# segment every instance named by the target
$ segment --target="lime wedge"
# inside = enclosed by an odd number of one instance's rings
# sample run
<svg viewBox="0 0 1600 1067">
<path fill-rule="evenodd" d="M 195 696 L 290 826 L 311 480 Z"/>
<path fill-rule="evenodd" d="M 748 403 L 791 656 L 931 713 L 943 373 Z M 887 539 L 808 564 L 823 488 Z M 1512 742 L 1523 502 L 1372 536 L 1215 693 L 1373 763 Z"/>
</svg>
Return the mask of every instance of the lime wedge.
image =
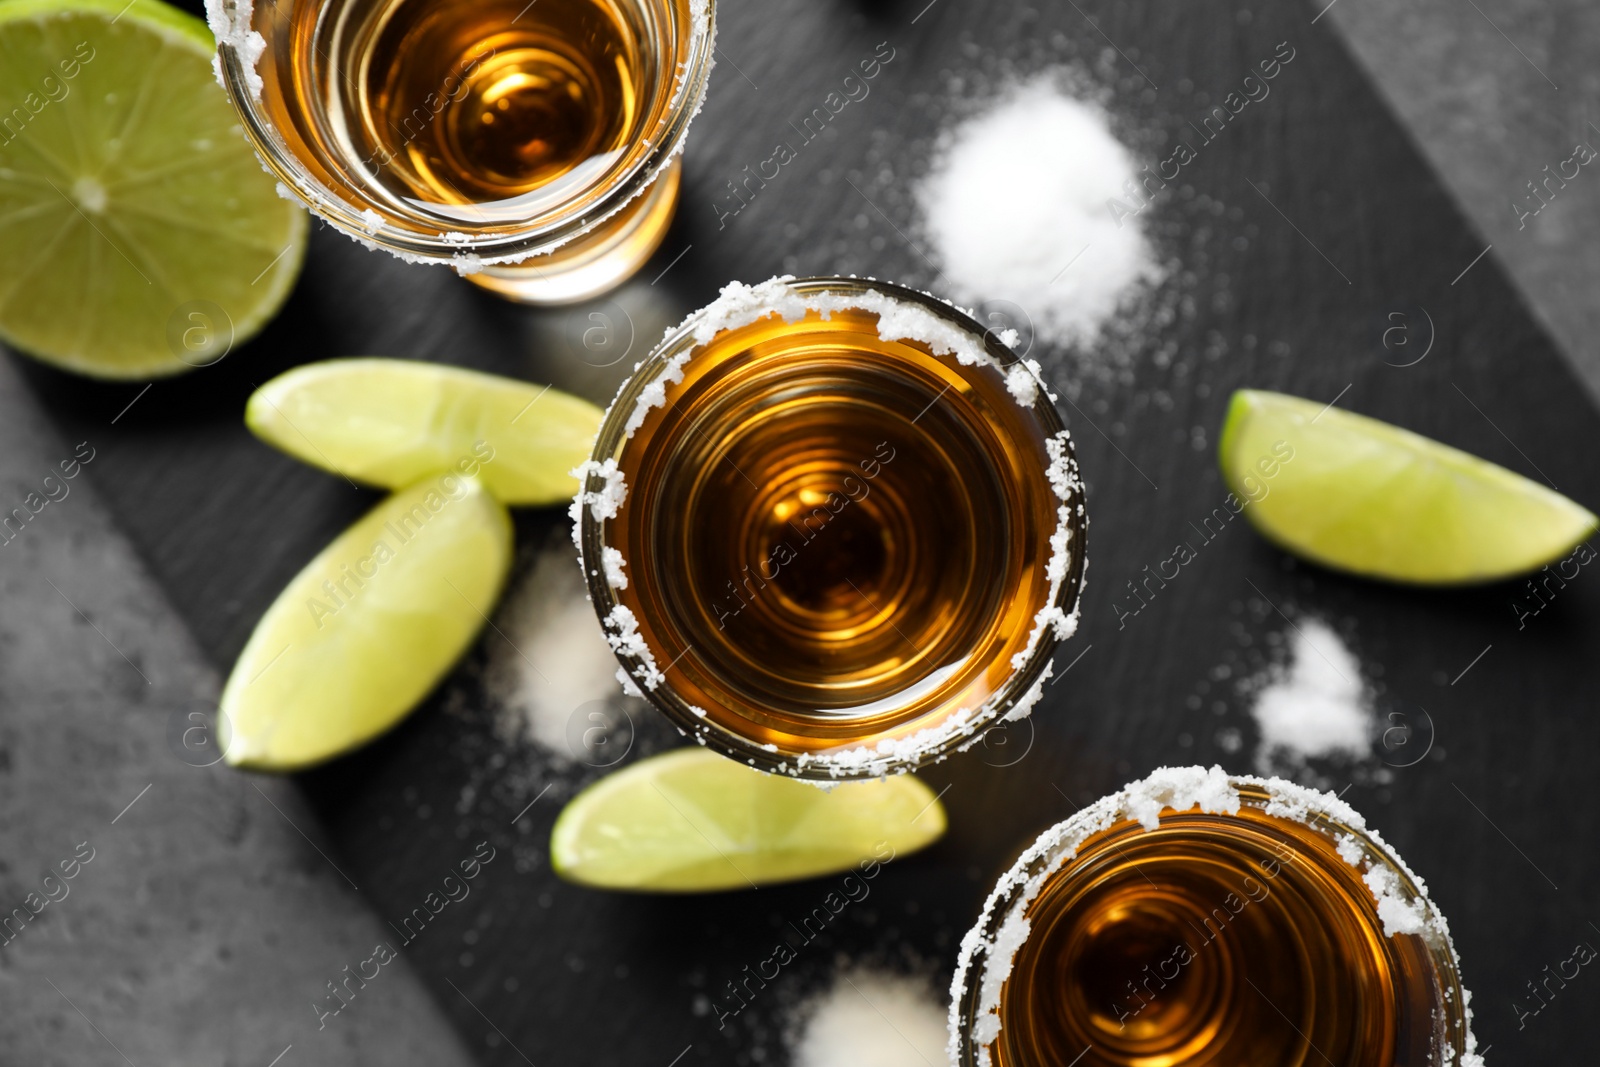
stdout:
<svg viewBox="0 0 1600 1067">
<path fill-rule="evenodd" d="M 472 480 L 449 474 L 431 478 L 394 494 L 345 531 L 290 582 L 257 625 L 224 688 L 219 715 L 219 740 L 228 763 L 257 770 L 290 771 L 321 762 L 366 742 L 399 722 L 440 680 L 480 631 L 502 588 L 512 555 L 510 519 L 504 507 Z"/>
<path fill-rule="evenodd" d="M 704 749 L 689 747 L 650 758 L 598 781 L 573 799 L 558 818 L 552 832 L 551 863 L 557 874 L 570 881 L 599 888 L 683 892 L 750 888 L 847 870 L 862 865 L 876 875 L 875 864 L 918 850 L 943 835 L 946 815 L 933 790 L 909 775 L 875 781 L 841 784 L 828 793 L 810 784 L 757 771 Z"/>
<path fill-rule="evenodd" d="M 1300 398 L 1269 392 L 1245 390 L 1233 394 L 1218 448 L 1223 475 L 1253 524 L 1270 540 L 1317 563 L 1371 577 L 1426 584 L 1485 582 L 1519 575 L 1560 559 L 1597 530 L 1597 516 L 1564 496 L 1494 464 L 1389 424 Z"/>
<path fill-rule="evenodd" d="M 377 358 L 327 360 L 296 368 L 266 383 L 249 399 L 245 421 L 258 437 L 296 458 L 366 484 L 396 488 L 435 471 L 470 472 L 506 505 L 535 505 L 569 501 L 579 488 L 570 471 L 587 459 L 603 415 L 595 405 L 552 388 L 435 363 Z"/>
<path fill-rule="evenodd" d="M 305 211 L 279 198 L 248 143 L 212 71 L 213 41 L 203 22 L 153 0 L 4 0 L 0 10 L 0 104 L 0 168 L 0 315 L 0 339 L 49 363 L 95 377 L 126 379 L 169 375 L 214 362 L 265 324 L 285 299 L 299 271 L 308 226 Z"/>
</svg>

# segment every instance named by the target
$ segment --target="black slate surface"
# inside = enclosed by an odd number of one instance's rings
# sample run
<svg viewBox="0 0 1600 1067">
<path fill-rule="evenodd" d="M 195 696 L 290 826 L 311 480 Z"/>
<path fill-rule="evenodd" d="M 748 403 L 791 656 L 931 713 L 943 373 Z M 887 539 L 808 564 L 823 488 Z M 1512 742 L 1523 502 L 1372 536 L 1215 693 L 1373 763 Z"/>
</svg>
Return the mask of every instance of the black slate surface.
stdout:
<svg viewBox="0 0 1600 1067">
<path fill-rule="evenodd" d="M 1160 764 L 1204 762 L 1248 772 L 1254 739 L 1236 678 L 1261 667 L 1298 612 L 1330 620 L 1360 656 L 1388 722 L 1416 725 L 1411 744 L 1328 776 L 1425 878 L 1451 921 L 1491 1063 L 1587 1064 L 1583 1024 L 1594 995 L 1582 974 L 1539 1006 L 1526 989 L 1584 942 L 1599 944 L 1593 795 L 1600 582 L 1587 568 L 1519 627 L 1520 582 L 1448 593 L 1384 587 L 1297 564 L 1235 522 L 1141 612 L 1118 623 L 1128 581 L 1169 554 L 1224 497 L 1212 455 L 1227 395 L 1238 386 L 1282 389 L 1396 421 L 1600 504 L 1599 420 L 1490 257 L 1471 265 L 1486 243 L 1472 233 L 1311 4 L 904 2 L 729 1 L 720 12 L 720 64 L 689 144 L 680 216 L 659 255 L 628 286 L 597 306 L 543 313 L 503 305 L 442 270 L 407 267 L 318 226 L 300 286 L 276 323 L 217 367 L 152 386 L 93 387 L 25 363 L 31 383 L 71 437 L 98 447 L 91 475 L 202 644 L 224 671 L 278 588 L 374 498 L 256 444 L 239 421 L 251 385 L 303 360 L 377 353 L 455 362 L 549 382 L 600 400 L 658 334 L 733 278 L 754 281 L 780 271 L 870 273 L 938 288 L 937 274 L 916 246 L 907 182 L 919 174 L 943 118 L 966 110 L 1004 76 L 1074 62 L 1105 90 L 1120 133 L 1150 163 L 1285 40 L 1296 52 L 1267 99 L 1246 109 L 1150 210 L 1163 252 L 1180 266 L 1155 301 L 1176 314 L 1143 332 L 1123 379 L 1083 373 L 1064 353 L 1035 348 L 1059 387 L 1089 485 L 1091 563 L 1081 631 L 1057 658 L 1069 670 L 1016 735 L 926 772 L 950 810 L 949 836 L 927 852 L 898 861 L 725 1030 L 704 1001 L 768 953 L 781 928 L 819 903 L 831 880 L 726 896 L 646 899 L 581 891 L 551 877 L 543 848 L 561 797 L 600 772 L 561 772 L 494 739 L 476 677 L 493 633 L 420 713 L 371 749 L 302 778 L 344 868 L 381 915 L 398 923 L 484 838 L 498 850 L 468 900 L 448 908 L 404 952 L 485 1064 L 780 1062 L 785 1013 L 844 957 L 948 976 L 957 942 L 995 877 L 1036 833 L 1082 804 Z M 757 161 L 882 41 L 895 50 L 867 99 L 851 106 L 739 215 L 717 223 L 726 181 Z M 596 311 L 634 340 L 615 366 L 580 342 Z M 1396 320 L 1434 342 L 1425 359 L 1381 342 Z M 534 512 L 518 517 L 525 549 L 541 544 L 563 518 Z M 670 736 L 649 713 L 637 716 L 638 753 L 661 747 Z"/>
</svg>

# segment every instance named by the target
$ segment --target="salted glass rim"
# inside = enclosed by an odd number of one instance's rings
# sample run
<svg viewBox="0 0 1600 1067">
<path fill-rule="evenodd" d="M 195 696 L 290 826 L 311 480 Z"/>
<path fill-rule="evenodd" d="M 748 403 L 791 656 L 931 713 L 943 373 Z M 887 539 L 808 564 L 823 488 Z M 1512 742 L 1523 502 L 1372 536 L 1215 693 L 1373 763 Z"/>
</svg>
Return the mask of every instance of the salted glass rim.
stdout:
<svg viewBox="0 0 1600 1067">
<path fill-rule="evenodd" d="M 822 755 L 799 761 L 796 754 L 773 751 L 698 714 L 665 678 L 653 687 L 646 686 L 640 665 L 618 657 L 621 666 L 647 701 L 663 713 L 685 734 L 723 755 L 764 771 L 821 782 L 873 778 L 889 773 L 905 773 L 945 758 L 951 751 L 970 747 L 1038 684 L 1062 638 L 1047 624 L 1023 666 L 1013 669 L 1005 681 L 967 720 L 969 726 L 933 746 L 896 759 L 887 757 L 856 769 L 842 768 Z M 619 457 L 629 438 L 627 426 L 644 394 L 676 358 L 706 346 L 695 339 L 696 329 L 718 308 L 715 301 L 699 309 L 669 332 L 623 383 L 607 411 L 590 457 L 590 467 Z M 856 276 L 781 277 L 788 292 L 801 296 L 878 294 L 923 308 L 979 340 L 989 355 L 1001 362 L 1022 362 L 996 335 L 965 310 L 939 297 L 891 282 Z M 574 501 L 577 543 L 592 602 L 602 621 L 621 603 L 602 566 L 605 522 Z M 1080 603 L 1086 557 L 1087 515 L 1080 505 L 1071 508 L 1068 571 L 1052 604 L 1074 619 Z M 1037 419 L 1047 438 L 1067 433 L 1049 393 L 1042 389 L 1025 411 Z M 1075 480 L 1078 466 L 1069 440 L 1064 448 Z M 598 475 L 585 475 L 578 494 L 581 501 Z M 860 746 L 839 745 L 840 753 Z"/>
<path fill-rule="evenodd" d="M 963 938 L 952 983 L 948 1016 L 948 1051 L 953 1067 L 992 1067 L 988 1050 L 999 1036 L 980 1042 L 975 1032 L 982 1017 L 999 1012 L 985 1002 L 986 970 L 1001 951 L 1014 953 L 1022 947 L 1001 937 L 1002 929 L 1019 910 L 1027 910 L 1053 875 L 1077 857 L 1095 836 L 1140 819 L 1128 802 L 1134 790 L 1156 781 L 1165 772 L 1202 772 L 1200 768 L 1162 768 L 1083 808 L 1040 834 L 998 880 L 985 901 L 978 919 Z M 1427 918 L 1424 932 L 1384 935 L 1417 937 L 1438 979 L 1437 1012 L 1448 1043 L 1446 1064 L 1473 1050 L 1468 1000 L 1446 918 L 1402 858 L 1353 808 L 1331 794 L 1274 777 L 1226 774 L 1214 766 L 1206 777 L 1208 786 L 1220 780 L 1236 793 L 1240 806 L 1300 822 L 1335 840 L 1342 834 L 1353 839 L 1364 861 L 1387 872 L 1384 881 L 1410 905 L 1421 905 Z M 1160 807 L 1161 819 L 1196 812 L 1196 800 L 1185 796 Z M 1212 810 L 1201 800 L 1197 809 L 1216 818 L 1229 815 Z"/>
</svg>

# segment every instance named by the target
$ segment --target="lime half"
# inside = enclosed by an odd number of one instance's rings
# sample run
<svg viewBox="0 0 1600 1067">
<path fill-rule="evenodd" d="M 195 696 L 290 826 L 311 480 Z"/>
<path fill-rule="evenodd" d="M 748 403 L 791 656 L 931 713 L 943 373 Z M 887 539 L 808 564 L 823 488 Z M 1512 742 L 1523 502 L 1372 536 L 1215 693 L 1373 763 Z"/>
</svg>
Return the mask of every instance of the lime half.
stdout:
<svg viewBox="0 0 1600 1067">
<path fill-rule="evenodd" d="M 470 644 L 493 609 L 508 570 L 512 552 L 510 519 L 503 506 L 472 480 L 449 474 L 428 479 L 391 496 L 343 533 L 290 582 L 257 625 L 224 688 L 219 715 L 219 738 L 228 763 L 259 770 L 290 770 L 318 763 L 366 742 L 399 722 L 437 683 Z"/>
<path fill-rule="evenodd" d="M 647 759 L 599 781 L 576 796 L 556 820 L 551 839 L 551 862 L 556 873 L 573 882 L 609 889 L 686 892 L 751 888 L 859 868 L 865 877 L 876 876 L 878 865 L 926 846 L 943 834 L 947 819 L 938 798 L 923 782 L 907 775 L 876 781 L 842 784 L 827 792 L 803 782 L 763 773 L 701 748 L 689 748 Z"/>
<path fill-rule="evenodd" d="M 570 471 L 587 459 L 604 414 L 595 405 L 552 388 L 441 364 L 382 358 L 328 360 L 296 368 L 266 383 L 249 399 L 246 423 L 263 440 L 301 460 L 367 484 L 394 488 L 436 471 L 469 472 L 501 500 L 510 505 L 538 505 L 569 501 L 579 488 Z"/>
<path fill-rule="evenodd" d="M 307 227 L 306 212 L 277 196 L 274 181 L 263 171 L 211 69 L 214 46 L 204 23 L 155 0 L 5 0 L 0 3 L 0 107 L 11 109 L 0 116 L 0 340 L 71 371 L 104 378 L 146 378 L 173 374 L 214 362 L 265 324 L 287 297 L 301 265 Z"/>
<path fill-rule="evenodd" d="M 1442 584 L 1492 581 L 1531 571 L 1562 557 L 1596 531 L 1597 516 L 1562 495 L 1506 469 L 1393 425 L 1304 399 L 1271 392 L 1245 390 L 1234 393 L 1223 427 L 1219 447 L 1222 473 L 1254 525 L 1272 541 L 1317 563 L 1367 576 L 1414 583 Z"/>
</svg>

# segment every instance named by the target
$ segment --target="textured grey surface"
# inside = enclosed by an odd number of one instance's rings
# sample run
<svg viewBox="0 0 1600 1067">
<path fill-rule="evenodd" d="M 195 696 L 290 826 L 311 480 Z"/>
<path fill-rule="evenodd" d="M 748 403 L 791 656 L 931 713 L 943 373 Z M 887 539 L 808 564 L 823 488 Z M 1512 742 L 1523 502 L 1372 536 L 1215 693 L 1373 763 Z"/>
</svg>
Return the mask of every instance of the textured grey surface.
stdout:
<svg viewBox="0 0 1600 1067">
<path fill-rule="evenodd" d="M 317 836 L 294 791 L 280 783 L 188 766 L 169 749 L 169 718 L 215 698 L 217 681 L 81 478 L 0 554 L 0 793 L 0 911 L 23 905 L 44 874 L 86 841 L 96 852 L 59 903 L 52 903 L 0 952 L 0 1064 L 237 1064 L 286 1067 L 310 1063 L 465 1063 L 467 1058 L 403 963 L 389 967 L 320 1033 L 310 1004 L 345 965 L 356 965 L 386 933 L 358 896 L 287 820 Z M 1521 230 L 1512 203 L 1529 194 L 1525 185 L 1599 133 L 1590 127 L 1600 72 L 1583 59 L 1600 54 L 1600 12 L 1581 1 L 1340 0 L 1318 27 L 1341 32 L 1551 332 L 1600 396 L 1600 301 L 1600 174 L 1587 167 Z M 0 363 L 0 509 L 17 504 L 76 443 L 60 440 L 18 386 L 11 364 Z"/>
<path fill-rule="evenodd" d="M 394 938 L 312 842 L 320 832 L 290 784 L 196 764 L 204 753 L 181 758 L 183 717 L 188 710 L 215 704 L 219 681 L 96 500 L 88 477 L 42 484 L 78 443 L 62 440 L 19 383 L 13 363 L 0 360 L 0 509 L 21 505 L 29 492 L 60 491 L 0 552 L 0 812 L 0 913 L 24 912 L 0 933 L 0 1064 L 268 1066 L 340 1065 L 410 1063 L 452 1067 L 470 1062 L 403 959 L 388 965 L 337 1014 L 320 1023 L 312 1002 L 329 996 L 325 984 L 372 956 L 376 943 Z M 86 856 L 70 881 L 59 877 L 61 863 Z M 115 448 L 114 429 L 88 448 Z"/>
<path fill-rule="evenodd" d="M 1360 61 L 1492 249 L 1539 318 L 1580 373 L 1596 398 L 1600 398 L 1600 201 L 1600 159 L 1582 168 L 1570 182 L 1553 181 L 1541 194 L 1549 204 L 1523 220 L 1516 205 L 1528 212 L 1539 206 L 1527 184 L 1543 180 L 1582 143 L 1600 149 L 1600 6 L 1587 0 L 1338 0 L 1320 25 L 1336 24 Z M 1308 10 L 1321 10 L 1324 0 L 1311 0 Z"/>
</svg>

